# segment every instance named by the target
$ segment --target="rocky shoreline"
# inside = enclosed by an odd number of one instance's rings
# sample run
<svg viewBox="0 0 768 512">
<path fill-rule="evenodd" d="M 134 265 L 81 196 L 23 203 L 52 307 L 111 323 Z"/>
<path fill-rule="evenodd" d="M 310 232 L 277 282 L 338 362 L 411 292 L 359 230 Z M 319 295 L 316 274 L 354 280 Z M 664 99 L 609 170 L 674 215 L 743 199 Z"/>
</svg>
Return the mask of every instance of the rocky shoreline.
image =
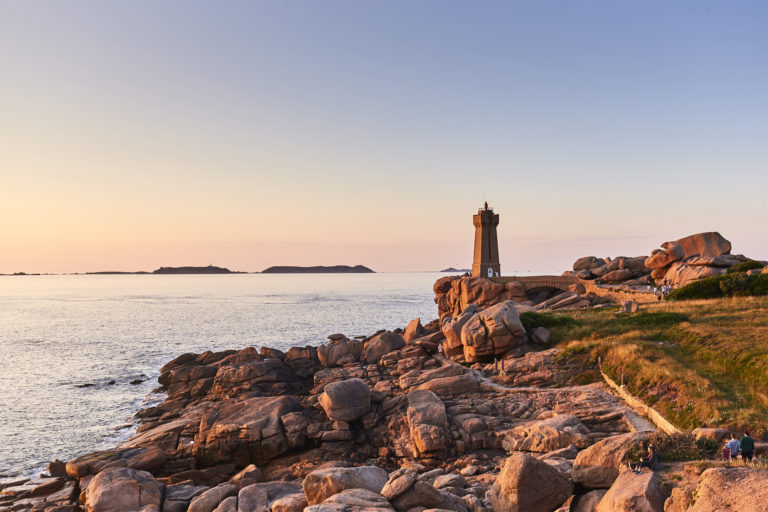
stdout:
<svg viewBox="0 0 768 512">
<path fill-rule="evenodd" d="M 545 349 L 547 329 L 526 330 L 512 301 L 483 308 L 474 307 L 423 326 L 418 318 L 403 329 L 379 332 L 360 340 L 335 333 L 320 347 L 295 347 L 285 352 L 265 347 L 182 355 L 164 365 L 158 380 L 167 396 L 161 404 L 138 411 L 138 433 L 113 450 L 94 452 L 66 462 L 53 461 L 43 479 L 0 483 L 0 511 L 73 512 L 77 511 L 210 512 L 453 511 L 457 512 L 530 511 L 712 510 L 699 498 L 691 505 L 690 493 L 705 497 L 712 485 L 738 480 L 766 482 L 766 470 L 743 468 L 736 470 L 711 469 L 668 498 L 651 471 L 639 475 L 621 469 L 625 454 L 654 430 L 653 425 L 627 407 L 600 382 L 579 385 L 581 374 L 598 370 L 589 362 L 561 358 L 558 349 Z M 755 493 L 768 492 L 762 482 Z"/>
</svg>

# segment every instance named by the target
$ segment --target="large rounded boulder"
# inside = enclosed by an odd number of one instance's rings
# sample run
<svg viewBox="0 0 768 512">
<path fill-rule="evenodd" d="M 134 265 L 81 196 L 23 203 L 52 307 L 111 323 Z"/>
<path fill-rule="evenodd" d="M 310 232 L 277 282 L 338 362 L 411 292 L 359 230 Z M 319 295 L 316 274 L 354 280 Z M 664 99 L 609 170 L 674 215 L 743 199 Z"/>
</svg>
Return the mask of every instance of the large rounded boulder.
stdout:
<svg viewBox="0 0 768 512">
<path fill-rule="evenodd" d="M 606 264 L 606 262 L 604 259 L 593 256 L 588 256 L 577 259 L 574 263 L 573 266 L 573 271 L 578 272 L 578 271 L 589 270 L 600 267 Z"/>
<path fill-rule="evenodd" d="M 363 489 L 379 494 L 388 480 L 388 475 L 385 470 L 376 466 L 363 466 L 359 467 L 336 467 L 316 470 L 309 473 L 301 483 L 309 505 L 313 505 L 321 503 L 332 496 L 348 489 Z"/>
<path fill-rule="evenodd" d="M 85 508 L 87 512 L 114 512 L 137 511 L 145 507 L 152 506 L 159 510 L 162 503 L 165 486 L 154 478 L 150 473 L 126 467 L 116 467 L 103 470 L 91 480 L 85 492 Z"/>
<path fill-rule="evenodd" d="M 363 346 L 361 340 L 350 340 L 341 335 L 333 335 L 330 339 L 328 344 L 318 347 L 317 352 L 319 360 L 323 367 L 328 368 L 339 366 L 343 366 L 349 363 L 360 361 L 363 350 Z"/>
<path fill-rule="evenodd" d="M 712 266 L 698 265 L 691 265 L 681 261 L 673 263 L 667 270 L 663 278 L 675 287 L 680 287 L 697 280 L 721 275 L 726 272 L 726 269 Z"/>
<path fill-rule="evenodd" d="M 573 491 L 573 483 L 552 466 L 527 454 L 517 452 L 507 458 L 503 467 L 492 487 L 491 494 L 494 512 L 552 512 L 562 505 L 571 495 Z"/>
<path fill-rule="evenodd" d="M 445 337 L 443 344 L 444 352 L 447 357 L 453 360 L 464 362 L 464 352 L 461 337 L 461 332 L 463 328 L 479 309 L 477 305 L 471 304 L 461 312 L 458 316 L 445 318 L 442 327 L 442 332 Z"/>
<path fill-rule="evenodd" d="M 401 336 L 390 331 L 385 331 L 374 337 L 366 344 L 363 357 L 367 363 L 372 364 L 378 363 L 382 356 L 405 346 L 406 342 Z"/>
<path fill-rule="evenodd" d="M 589 489 L 609 488 L 619 475 L 619 469 L 626 452 L 645 437 L 646 433 L 634 432 L 606 438 L 579 452 L 574 462 L 572 474 L 573 481 Z"/>
<path fill-rule="evenodd" d="M 371 407 L 371 392 L 369 386 L 362 379 L 356 378 L 333 382 L 326 385 L 323 392 L 318 399 L 328 418 L 334 421 L 343 421 L 347 422 L 359 419 L 367 413 Z"/>
<path fill-rule="evenodd" d="M 521 322 L 513 301 L 506 301 L 490 307 L 477 313 L 470 318 L 462 328 L 461 333 L 461 340 L 463 347 L 464 357 L 467 362 L 476 362 L 491 359 L 496 356 L 500 356 L 517 348 L 527 340 L 526 331 Z"/>
<path fill-rule="evenodd" d="M 632 471 L 623 471 L 597 505 L 595 512 L 663 512 L 664 508 L 665 497 L 652 471 L 645 471 L 637 474 Z M 715 508 L 710 510 L 725 510 Z"/>
<path fill-rule="evenodd" d="M 715 257 L 730 253 L 732 248 L 731 242 L 726 239 L 718 232 L 705 232 L 692 235 L 676 240 L 676 243 L 682 247 L 685 257 L 697 255 L 703 257 Z"/>
<path fill-rule="evenodd" d="M 678 260 L 682 259 L 685 255 L 685 251 L 681 245 L 675 242 L 666 242 L 662 245 L 662 249 L 655 249 L 652 253 L 644 262 L 645 267 L 652 269 L 663 268 Z"/>
</svg>

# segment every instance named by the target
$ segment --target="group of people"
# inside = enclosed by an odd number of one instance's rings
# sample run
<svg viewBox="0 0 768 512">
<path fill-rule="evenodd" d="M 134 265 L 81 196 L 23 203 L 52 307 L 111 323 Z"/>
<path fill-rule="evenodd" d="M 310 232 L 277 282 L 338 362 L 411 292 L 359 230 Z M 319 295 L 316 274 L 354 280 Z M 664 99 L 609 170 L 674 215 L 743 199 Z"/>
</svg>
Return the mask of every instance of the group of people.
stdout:
<svg viewBox="0 0 768 512">
<path fill-rule="evenodd" d="M 754 451 L 754 440 L 750 437 L 749 432 L 745 430 L 741 439 L 737 439 L 735 434 L 731 433 L 730 439 L 726 440 L 722 449 L 721 456 L 723 460 L 736 460 L 741 452 L 742 460 L 746 462 L 751 462 L 755 454 Z"/>
<path fill-rule="evenodd" d="M 660 300 L 665 297 L 674 288 L 673 284 L 669 282 L 665 279 L 660 287 L 656 286 L 653 287 L 653 293 L 658 296 L 659 301 Z M 647 291 L 651 292 L 651 286 L 649 283 L 647 286 Z"/>
<path fill-rule="evenodd" d="M 726 440 L 722 449 L 721 455 L 723 460 L 736 460 L 740 454 L 744 462 L 751 462 L 755 456 L 755 444 L 748 431 L 744 430 L 742 438 L 738 439 L 735 434 L 731 433 L 730 439 Z M 648 455 L 639 460 L 637 463 L 631 463 L 630 468 L 637 473 L 641 472 L 642 468 L 650 468 L 653 472 L 661 469 L 660 455 L 655 444 L 650 444 L 648 448 Z"/>
</svg>

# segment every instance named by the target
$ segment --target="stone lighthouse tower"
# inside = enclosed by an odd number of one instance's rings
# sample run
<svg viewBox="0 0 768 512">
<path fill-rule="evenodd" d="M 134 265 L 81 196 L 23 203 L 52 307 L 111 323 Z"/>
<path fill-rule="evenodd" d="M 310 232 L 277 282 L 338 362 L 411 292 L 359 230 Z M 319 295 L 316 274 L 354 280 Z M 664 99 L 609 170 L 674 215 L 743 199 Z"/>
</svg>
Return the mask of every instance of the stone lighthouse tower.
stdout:
<svg viewBox="0 0 768 512">
<path fill-rule="evenodd" d="M 473 216 L 473 223 L 475 227 L 474 254 L 472 269 L 472 277 L 495 277 L 500 275 L 500 266 L 496 228 L 499 222 L 499 215 L 494 213 L 491 208 L 490 210 L 486 201 L 483 209 L 479 209 L 477 214 Z"/>
</svg>

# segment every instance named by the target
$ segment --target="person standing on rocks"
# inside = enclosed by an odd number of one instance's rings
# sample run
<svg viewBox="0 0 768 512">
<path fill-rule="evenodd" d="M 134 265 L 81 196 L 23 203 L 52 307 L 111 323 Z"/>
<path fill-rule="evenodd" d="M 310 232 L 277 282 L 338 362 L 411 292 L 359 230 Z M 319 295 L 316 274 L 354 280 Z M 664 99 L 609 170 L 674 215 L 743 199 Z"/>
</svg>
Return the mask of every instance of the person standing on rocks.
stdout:
<svg viewBox="0 0 768 512">
<path fill-rule="evenodd" d="M 745 462 L 751 462 L 754 454 L 754 440 L 750 436 L 749 432 L 745 430 L 742 437 L 740 441 L 740 446 L 742 454 L 742 457 Z"/>
<path fill-rule="evenodd" d="M 731 439 L 728 443 L 728 446 L 731 452 L 731 459 L 735 460 L 738 458 L 740 446 L 740 442 L 736 438 L 735 434 L 731 433 Z"/>
</svg>

